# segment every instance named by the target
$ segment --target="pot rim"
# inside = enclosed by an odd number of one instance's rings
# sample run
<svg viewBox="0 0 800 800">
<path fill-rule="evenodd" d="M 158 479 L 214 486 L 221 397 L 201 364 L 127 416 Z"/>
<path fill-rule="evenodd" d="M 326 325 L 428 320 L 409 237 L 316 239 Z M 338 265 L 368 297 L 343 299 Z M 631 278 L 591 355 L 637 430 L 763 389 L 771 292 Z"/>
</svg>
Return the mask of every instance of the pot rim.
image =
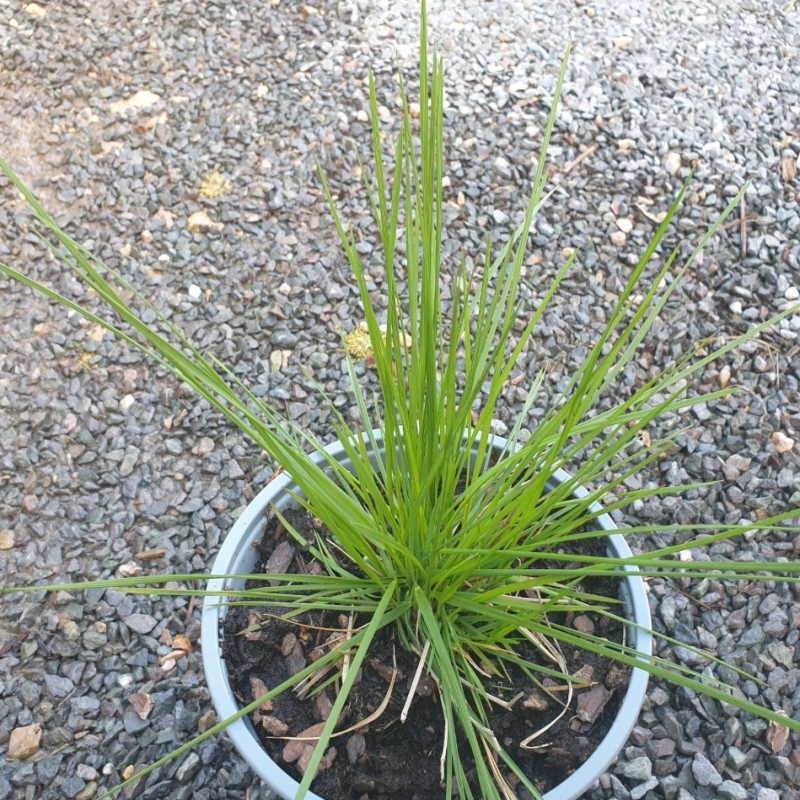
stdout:
<svg viewBox="0 0 800 800">
<path fill-rule="evenodd" d="M 591 756 L 566 779 L 545 794 L 542 800 L 574 800 L 591 787 L 617 756 L 637 721 L 645 695 L 649 674 L 641 668 L 633 668 L 624 698 L 613 723 Z M 289 473 L 282 472 L 270 481 L 245 508 L 225 538 L 213 565 L 211 575 L 241 574 L 252 570 L 237 568 L 249 555 L 254 562 L 256 555 L 252 545 L 262 536 L 266 522 L 265 511 L 272 506 L 285 507 L 291 500 L 287 491 L 293 482 Z M 227 669 L 221 651 L 220 623 L 227 612 L 223 597 L 207 596 L 204 600 L 201 623 L 202 660 L 211 698 L 219 719 L 224 721 L 241 709 L 228 682 Z M 241 755 L 256 773 L 284 800 L 293 800 L 299 784 L 273 760 L 262 746 L 248 718 L 240 718 L 226 728 L 226 732 Z M 652 656 L 652 622 L 644 581 L 636 575 L 626 575 L 623 585 L 624 614 L 640 627 L 631 629 L 636 637 L 634 646 L 644 660 Z M 602 514 L 596 519 L 601 528 L 608 531 L 609 548 L 618 556 L 625 558 L 634 555 L 608 514 Z M 346 454 L 340 440 L 309 456 L 317 463 L 323 463 L 330 456 L 345 462 Z M 229 579 L 214 577 L 207 584 L 208 591 L 218 591 L 232 585 Z M 507 439 L 491 435 L 492 446 L 501 450 L 508 446 Z M 572 476 L 560 468 L 552 474 L 555 480 L 563 482 Z M 574 495 L 584 498 L 588 493 L 584 487 L 577 486 Z M 309 790 L 306 800 L 325 800 Z M 374 431 L 373 436 L 381 443 L 380 431 Z M 636 571 L 634 566 L 623 567 L 626 572 Z M 593 503 L 591 509 L 598 510 L 599 504 Z"/>
</svg>

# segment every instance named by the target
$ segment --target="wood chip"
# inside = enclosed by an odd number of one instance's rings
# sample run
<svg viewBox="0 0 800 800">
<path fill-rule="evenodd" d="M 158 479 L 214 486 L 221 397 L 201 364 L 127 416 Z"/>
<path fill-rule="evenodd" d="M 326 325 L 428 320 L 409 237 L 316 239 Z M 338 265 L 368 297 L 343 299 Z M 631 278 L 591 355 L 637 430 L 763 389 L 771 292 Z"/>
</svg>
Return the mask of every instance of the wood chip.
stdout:
<svg viewBox="0 0 800 800">
<path fill-rule="evenodd" d="M 262 727 L 272 736 L 280 737 L 285 736 L 288 731 L 288 725 L 284 722 L 276 717 L 271 715 L 264 715 L 261 720 Z"/>
<path fill-rule="evenodd" d="M 582 614 L 575 617 L 573 621 L 573 627 L 578 631 L 587 634 L 591 634 L 594 632 L 595 626 L 591 618 L 586 615 Z M 641 431 L 640 434 L 645 432 Z"/>
<path fill-rule="evenodd" d="M 782 178 L 785 183 L 790 183 L 795 181 L 797 173 L 797 159 L 792 156 L 784 156 L 781 163 L 781 172 Z"/>
<path fill-rule="evenodd" d="M 286 656 L 285 661 L 289 673 L 293 675 L 305 668 L 307 662 L 302 645 L 299 641 L 295 641 L 292 651 Z"/>
<path fill-rule="evenodd" d="M 139 560 L 156 560 L 164 557 L 166 553 L 166 549 L 162 548 L 155 548 L 137 552 L 134 557 Z"/>
<path fill-rule="evenodd" d="M 282 641 L 281 648 L 281 654 L 285 657 L 292 653 L 298 640 L 296 635 L 290 632 L 285 635 Z"/>
<path fill-rule="evenodd" d="M 254 676 L 250 676 L 250 685 L 252 700 L 254 701 L 268 692 L 269 690 L 265 683 L 260 679 Z M 273 711 L 273 704 L 271 700 L 267 700 L 258 707 L 264 711 Z M 279 736 L 283 734 L 275 734 Z"/>
<path fill-rule="evenodd" d="M 730 366 L 726 364 L 721 369 L 718 376 L 718 381 L 720 388 L 725 389 L 729 385 L 731 377 L 731 370 Z"/>
<path fill-rule="evenodd" d="M 393 680 L 401 680 L 405 677 L 402 672 L 396 670 L 391 666 L 385 664 L 378 659 L 372 658 L 369 662 L 371 668 L 387 683 L 389 683 Z"/>
<path fill-rule="evenodd" d="M 296 552 L 295 548 L 289 541 L 285 540 L 278 544 L 268 559 L 264 569 L 265 573 L 278 574 L 286 574 Z M 273 585 L 278 582 L 269 582 Z"/>
<path fill-rule="evenodd" d="M 320 761 L 318 768 L 319 772 L 325 771 L 331 767 L 335 760 L 337 753 L 336 748 L 331 746 Z M 313 747 L 307 747 L 297 762 L 297 768 L 300 773 L 304 775 L 313 754 Z"/>
<path fill-rule="evenodd" d="M 15 541 L 14 533 L 9 529 L 2 529 L 0 532 L 0 550 L 8 550 L 14 547 Z"/>
<path fill-rule="evenodd" d="M 324 691 L 316 696 L 314 703 L 315 715 L 318 719 L 323 721 L 327 720 L 330 715 L 332 708 L 332 703 L 326 691 Z"/>
<path fill-rule="evenodd" d="M 260 628 L 261 622 L 261 618 L 257 612 L 251 611 L 248 614 L 248 629 L 252 629 L 254 630 L 249 630 L 244 634 L 246 641 L 258 641 L 261 639 L 262 635 Z"/>
<path fill-rule="evenodd" d="M 594 677 L 594 671 L 591 665 L 586 664 L 574 673 L 575 680 L 580 683 L 589 683 L 593 681 Z"/>
<path fill-rule="evenodd" d="M 306 748 L 311 747 L 312 751 L 324 727 L 325 722 L 319 722 L 306 728 L 294 737 L 289 740 L 284 747 L 282 754 L 283 760 L 290 764 L 296 761 L 301 757 Z"/>
<path fill-rule="evenodd" d="M 622 688 L 626 686 L 628 682 L 628 669 L 622 665 L 618 664 L 611 664 L 605 676 L 605 684 L 609 689 Z"/>
<path fill-rule="evenodd" d="M 366 751 L 366 741 L 364 736 L 360 733 L 355 733 L 349 737 L 346 743 L 346 749 L 348 760 L 351 764 L 355 764 Z"/>
<path fill-rule="evenodd" d="M 319 660 L 327 651 L 325 647 L 321 645 L 318 645 L 311 650 L 308 654 L 308 659 L 313 662 Z"/>
</svg>

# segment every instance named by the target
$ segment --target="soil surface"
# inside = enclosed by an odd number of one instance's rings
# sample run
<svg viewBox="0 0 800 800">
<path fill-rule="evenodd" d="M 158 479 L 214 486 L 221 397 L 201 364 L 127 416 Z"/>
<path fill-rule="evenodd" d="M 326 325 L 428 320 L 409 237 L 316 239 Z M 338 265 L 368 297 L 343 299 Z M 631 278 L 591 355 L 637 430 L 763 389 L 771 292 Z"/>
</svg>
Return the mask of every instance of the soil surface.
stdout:
<svg viewBox="0 0 800 800">
<path fill-rule="evenodd" d="M 312 788 L 327 800 L 343 800 L 356 797 L 366 800 L 438 800 L 443 797 L 439 765 L 445 729 L 435 681 L 426 673 L 420 682 L 407 721 L 401 724 L 400 716 L 419 658 L 399 648 L 388 630 L 373 643 L 367 665 L 353 689 L 338 730 L 347 730 L 375 712 L 387 696 L 394 662 L 399 672 L 386 710 L 371 723 L 334 739 Z M 565 647 L 563 651 L 570 671 L 587 677 L 586 683 L 574 693 L 569 710 L 535 744 L 548 744 L 541 752 L 520 748 L 520 742 L 553 720 L 561 710 L 559 702 L 535 687 L 520 669 L 487 684 L 490 693 L 508 702 L 517 697 L 510 710 L 494 706 L 489 720 L 498 739 L 538 789 L 544 793 L 568 777 L 595 750 L 612 723 L 626 688 L 628 669 L 584 651 Z M 280 609 L 233 607 L 223 623 L 223 649 L 233 690 L 243 705 L 282 682 L 323 652 L 332 628 L 346 627 L 346 621 L 334 614 L 301 617 L 295 622 L 275 618 Z M 298 780 L 313 746 L 287 742 L 286 736 L 315 736 L 334 699 L 331 686 L 322 695 L 299 698 L 294 691 L 283 694 L 252 716 L 253 725 L 271 757 Z M 305 571 L 313 567 L 310 556 L 295 549 L 275 517 L 268 524 L 260 550 L 262 554 L 259 571 Z M 621 626 L 599 617 L 574 620 L 572 615 L 563 615 L 567 623 L 577 626 L 593 625 L 595 634 L 620 642 Z M 598 579 L 583 586 L 587 591 L 614 597 L 618 592 L 618 580 Z M 294 510 L 288 520 L 302 534 L 313 533 L 307 513 Z M 473 764 L 466 741 L 461 743 L 462 762 L 474 778 Z M 532 661 L 542 661 L 533 645 L 520 647 L 520 653 Z M 555 680 L 545 679 L 558 699 L 567 699 Z M 520 800 L 531 797 L 522 785 L 515 786 Z"/>
</svg>

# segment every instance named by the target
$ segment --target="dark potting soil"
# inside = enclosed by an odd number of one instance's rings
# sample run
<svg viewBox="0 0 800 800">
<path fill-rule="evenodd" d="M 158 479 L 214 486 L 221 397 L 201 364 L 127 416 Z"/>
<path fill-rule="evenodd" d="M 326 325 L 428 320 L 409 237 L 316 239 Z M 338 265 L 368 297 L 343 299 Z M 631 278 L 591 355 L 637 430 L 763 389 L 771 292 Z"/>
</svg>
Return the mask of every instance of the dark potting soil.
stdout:
<svg viewBox="0 0 800 800">
<path fill-rule="evenodd" d="M 354 685 L 337 730 L 349 728 L 372 714 L 385 699 L 394 662 L 399 673 L 387 708 L 377 719 L 353 732 L 334 737 L 311 789 L 326 800 L 442 800 L 440 765 L 444 726 L 435 684 L 429 676 L 420 681 L 406 722 L 399 719 L 419 658 L 394 645 L 389 632 L 382 632 L 373 644 L 359 681 Z M 587 688 L 576 689 L 568 712 L 534 743 L 548 746 L 536 751 L 519 748 L 520 742 L 558 716 L 561 706 L 536 689 L 519 669 L 486 685 L 492 694 L 507 701 L 522 694 L 510 711 L 491 705 L 490 724 L 499 741 L 539 791 L 545 792 L 564 780 L 592 754 L 612 724 L 628 683 L 628 669 L 582 650 L 561 645 L 570 672 L 587 676 Z M 306 627 L 277 618 L 278 609 L 231 607 L 223 623 L 223 653 L 234 693 L 243 706 L 301 669 L 343 621 L 334 614 L 299 617 Z M 326 718 L 333 696 L 329 688 L 322 697 L 299 698 L 292 690 L 272 700 L 271 708 L 257 711 L 251 718 L 262 744 L 275 762 L 300 781 L 299 769 L 312 747 L 296 743 L 286 753 L 287 740 L 279 736 L 317 735 L 312 727 Z M 275 518 L 269 520 L 259 550 L 262 555 L 257 569 L 264 572 L 308 571 L 313 566 L 310 555 L 299 550 Z M 592 619 L 566 617 L 567 624 L 594 626 L 594 634 L 619 642 L 622 638 L 621 626 L 598 615 Z M 599 578 L 584 582 L 585 591 L 617 598 L 619 580 Z M 312 521 L 304 511 L 288 511 L 287 519 L 309 542 L 313 537 Z M 474 764 L 466 741 L 458 747 L 468 775 L 474 775 Z M 541 663 L 539 652 L 531 645 L 522 645 L 518 653 L 528 659 Z M 585 553 L 600 552 L 600 540 L 585 540 Z M 528 800 L 530 793 L 521 785 L 515 785 L 519 800 Z M 260 626 L 246 635 L 241 632 L 256 623 Z M 505 773 L 512 787 L 517 781 Z M 563 689 L 557 697 L 567 698 Z"/>
</svg>

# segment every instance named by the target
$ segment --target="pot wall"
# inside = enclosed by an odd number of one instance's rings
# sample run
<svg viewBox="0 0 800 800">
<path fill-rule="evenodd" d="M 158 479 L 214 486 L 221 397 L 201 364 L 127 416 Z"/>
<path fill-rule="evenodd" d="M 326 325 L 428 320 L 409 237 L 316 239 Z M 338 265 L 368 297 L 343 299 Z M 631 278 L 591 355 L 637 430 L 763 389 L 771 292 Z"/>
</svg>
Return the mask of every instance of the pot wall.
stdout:
<svg viewBox="0 0 800 800">
<path fill-rule="evenodd" d="M 254 571 L 259 556 L 253 545 L 262 537 L 269 507 L 285 508 L 292 501 L 286 490 L 294 485 L 289 474 L 281 473 L 250 502 L 225 539 L 212 568 L 212 575 L 246 574 Z M 633 670 L 626 693 L 614 723 L 592 756 L 567 779 L 544 795 L 544 800 L 575 800 L 595 782 L 616 757 L 636 723 L 646 690 L 648 674 L 639 668 Z M 204 602 L 201 635 L 203 663 L 212 700 L 220 721 L 237 713 L 240 707 L 228 682 L 226 666 L 222 658 L 220 628 L 227 609 L 218 597 L 208 596 Z M 226 731 L 238 751 L 256 773 L 284 800 L 293 800 L 299 784 L 273 761 L 262 747 L 249 719 L 243 718 L 231 724 Z M 635 576 L 627 576 L 622 591 L 628 617 L 642 627 L 628 629 L 635 638 L 634 646 L 645 656 L 652 654 L 651 618 L 643 580 Z M 609 531 L 608 544 L 609 555 L 627 557 L 633 555 L 622 535 L 612 532 L 617 530 L 608 514 L 597 518 L 601 527 Z M 243 587 L 244 581 L 216 578 L 209 581 L 207 588 L 212 591 Z M 346 465 L 346 459 L 341 444 L 337 442 L 324 449 Z M 492 437 L 494 448 L 501 449 L 507 444 L 501 437 Z M 561 483 L 570 476 L 560 469 L 553 478 Z M 324 800 L 309 791 L 307 800 Z M 318 453 L 311 457 L 319 463 L 325 458 Z M 586 496 L 586 491 L 580 487 L 575 491 L 578 496 Z"/>
</svg>

